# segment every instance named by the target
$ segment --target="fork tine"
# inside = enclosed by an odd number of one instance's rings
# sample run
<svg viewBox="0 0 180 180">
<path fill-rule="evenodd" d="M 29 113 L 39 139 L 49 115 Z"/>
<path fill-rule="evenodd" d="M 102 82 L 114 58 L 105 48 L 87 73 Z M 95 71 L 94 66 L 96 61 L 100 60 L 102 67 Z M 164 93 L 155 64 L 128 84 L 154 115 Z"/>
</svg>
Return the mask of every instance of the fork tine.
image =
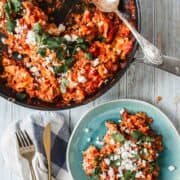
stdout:
<svg viewBox="0 0 180 180">
<path fill-rule="evenodd" d="M 22 131 L 20 131 L 21 136 L 25 145 L 25 146 L 29 146 L 29 144 L 24 132 Z"/>
<path fill-rule="evenodd" d="M 18 134 L 19 135 L 22 146 L 22 147 L 26 147 L 26 144 L 23 137 L 21 133 L 21 131 L 19 131 Z"/>
<path fill-rule="evenodd" d="M 31 146 L 32 144 L 33 146 L 33 143 L 31 139 L 26 130 L 24 131 L 28 140 Z"/>
<path fill-rule="evenodd" d="M 19 147 L 22 147 L 23 146 L 21 142 L 21 140 L 17 132 L 16 133 L 15 132 L 18 143 Z"/>
</svg>

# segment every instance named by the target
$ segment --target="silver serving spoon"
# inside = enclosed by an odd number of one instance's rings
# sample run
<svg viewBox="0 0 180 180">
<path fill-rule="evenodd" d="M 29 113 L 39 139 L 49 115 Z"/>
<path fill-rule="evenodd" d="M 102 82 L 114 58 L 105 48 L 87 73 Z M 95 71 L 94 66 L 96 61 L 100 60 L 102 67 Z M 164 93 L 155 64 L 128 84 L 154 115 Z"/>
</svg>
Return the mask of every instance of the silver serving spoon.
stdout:
<svg viewBox="0 0 180 180">
<path fill-rule="evenodd" d="M 98 9 L 104 12 L 113 12 L 117 14 L 124 23 L 129 28 L 141 47 L 147 61 L 144 62 L 147 63 L 151 65 L 155 65 L 162 69 L 177 75 L 180 76 L 180 60 L 173 58 L 165 56 L 163 56 L 161 51 L 150 42 L 141 35 L 128 21 L 124 16 L 118 9 L 118 7 L 120 0 L 92 0 L 92 1 L 96 6 Z"/>
</svg>

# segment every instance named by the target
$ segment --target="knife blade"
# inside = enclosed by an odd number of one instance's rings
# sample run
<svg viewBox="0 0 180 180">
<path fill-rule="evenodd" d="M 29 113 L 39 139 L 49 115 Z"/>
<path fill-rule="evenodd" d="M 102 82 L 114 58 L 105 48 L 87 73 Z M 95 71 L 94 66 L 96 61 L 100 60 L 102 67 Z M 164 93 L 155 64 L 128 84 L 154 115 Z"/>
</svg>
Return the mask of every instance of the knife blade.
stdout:
<svg viewBox="0 0 180 180">
<path fill-rule="evenodd" d="M 48 180 L 52 180 L 51 173 L 51 123 L 48 123 L 44 130 L 43 135 L 43 142 L 46 155 L 48 164 Z"/>
</svg>

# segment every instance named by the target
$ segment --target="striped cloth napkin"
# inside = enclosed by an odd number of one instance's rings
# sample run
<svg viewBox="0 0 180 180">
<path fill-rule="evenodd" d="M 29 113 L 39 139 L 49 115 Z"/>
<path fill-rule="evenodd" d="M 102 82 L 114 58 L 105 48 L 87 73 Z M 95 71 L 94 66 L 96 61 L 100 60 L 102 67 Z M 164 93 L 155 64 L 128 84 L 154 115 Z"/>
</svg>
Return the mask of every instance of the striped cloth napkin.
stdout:
<svg viewBox="0 0 180 180">
<path fill-rule="evenodd" d="M 49 112 L 39 112 L 30 116 L 23 120 L 18 121 L 15 123 L 10 125 L 7 129 L 3 134 L 0 141 L 0 147 L 5 163 L 9 169 L 11 169 L 13 174 L 18 178 L 14 178 L 20 180 L 18 179 L 26 180 L 31 179 L 31 177 L 28 162 L 20 156 L 18 149 L 17 140 L 16 142 L 15 132 L 19 129 L 27 131 L 33 141 L 36 148 L 36 153 L 35 157 L 33 161 L 33 165 L 37 179 L 38 180 L 48 180 L 47 171 L 47 161 L 46 161 L 44 149 L 42 141 L 44 127 L 50 122 L 52 127 L 52 151 L 51 149 L 52 157 L 52 173 L 53 179 L 62 180 L 71 180 L 71 178 L 67 171 L 66 164 L 66 152 L 67 144 L 69 137 L 69 130 L 63 116 L 57 113 Z"/>
</svg>

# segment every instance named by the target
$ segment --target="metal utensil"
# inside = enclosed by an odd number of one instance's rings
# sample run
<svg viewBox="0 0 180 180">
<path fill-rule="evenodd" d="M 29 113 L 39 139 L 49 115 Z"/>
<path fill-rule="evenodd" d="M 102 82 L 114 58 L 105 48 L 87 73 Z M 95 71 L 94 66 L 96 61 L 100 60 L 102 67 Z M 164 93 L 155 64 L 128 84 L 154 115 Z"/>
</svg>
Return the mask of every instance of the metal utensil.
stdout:
<svg viewBox="0 0 180 180">
<path fill-rule="evenodd" d="M 16 135 L 19 147 L 19 151 L 22 157 L 23 157 L 28 160 L 28 162 L 29 164 L 32 177 L 33 180 L 36 180 L 36 178 L 34 170 L 32 165 L 32 161 L 35 154 L 35 147 L 31 139 L 26 131 L 22 132 L 24 131 L 19 131 L 15 133 L 17 134 Z"/>
<path fill-rule="evenodd" d="M 43 134 L 43 142 L 46 155 L 48 164 L 48 180 L 51 180 L 52 179 L 51 174 L 51 123 L 49 123 L 45 128 Z"/>
<path fill-rule="evenodd" d="M 113 12 L 117 14 L 124 23 L 130 30 L 136 39 L 142 49 L 143 52 L 145 56 L 145 58 L 143 61 L 143 62 L 148 64 L 157 66 L 159 68 L 180 76 L 180 60 L 179 60 L 176 58 L 171 57 L 163 56 L 162 52 L 150 42 L 141 35 L 128 21 L 123 14 L 119 11 L 118 6 L 120 2 L 120 0 L 93 0 L 93 2 L 96 6 L 99 9 L 104 12 Z"/>
</svg>

